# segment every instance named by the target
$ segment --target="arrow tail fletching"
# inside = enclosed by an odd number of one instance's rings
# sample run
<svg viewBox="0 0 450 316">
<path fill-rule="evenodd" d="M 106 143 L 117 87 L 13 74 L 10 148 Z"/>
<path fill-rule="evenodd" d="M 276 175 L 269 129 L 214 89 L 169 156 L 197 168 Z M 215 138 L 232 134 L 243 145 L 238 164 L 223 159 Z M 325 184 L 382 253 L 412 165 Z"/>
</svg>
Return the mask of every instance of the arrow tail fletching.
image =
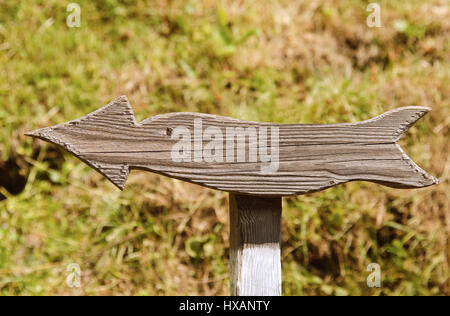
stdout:
<svg viewBox="0 0 450 316">
<path fill-rule="evenodd" d="M 392 110 L 382 114 L 374 118 L 360 123 L 366 126 L 382 128 L 392 134 L 392 141 L 398 153 L 393 156 L 390 164 L 391 169 L 394 169 L 404 176 L 398 177 L 389 181 L 373 181 L 389 186 L 399 188 L 414 188 L 430 186 L 439 183 L 437 179 L 430 175 L 416 164 L 396 142 L 421 118 L 429 112 L 432 108 L 420 106 L 410 106 Z M 402 161 L 402 165 L 398 165 L 398 161 Z"/>
<path fill-rule="evenodd" d="M 399 140 L 409 129 L 413 125 L 421 118 L 429 112 L 432 108 L 421 106 L 411 106 L 407 107 L 403 107 L 386 112 L 378 116 L 366 121 L 360 123 L 367 126 L 373 126 L 382 127 L 392 132 L 392 140 L 395 142 Z"/>
</svg>

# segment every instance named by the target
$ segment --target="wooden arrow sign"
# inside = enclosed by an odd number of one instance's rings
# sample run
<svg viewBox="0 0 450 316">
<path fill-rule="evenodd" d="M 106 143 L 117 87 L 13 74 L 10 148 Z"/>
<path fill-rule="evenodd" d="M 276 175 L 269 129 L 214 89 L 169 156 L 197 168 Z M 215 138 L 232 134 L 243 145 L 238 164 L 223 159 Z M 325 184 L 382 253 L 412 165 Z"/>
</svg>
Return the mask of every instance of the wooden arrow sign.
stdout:
<svg viewBox="0 0 450 316">
<path fill-rule="evenodd" d="M 82 118 L 63 124 L 34 131 L 26 134 L 61 146 L 97 170 L 122 190 L 131 169 L 143 169 L 212 188 L 230 192 L 230 235 L 231 295 L 281 295 L 281 268 L 280 253 L 281 231 L 281 196 L 309 193 L 350 181 L 365 180 L 399 188 L 419 188 L 437 183 L 436 179 L 417 166 L 395 142 L 420 118 L 431 109 L 424 107 L 405 107 L 390 111 L 372 119 L 357 123 L 315 125 L 277 124 L 243 121 L 221 116 L 192 113 L 173 113 L 154 116 L 137 124 L 127 97 L 122 96 L 100 109 Z"/>
<path fill-rule="evenodd" d="M 131 169 L 142 169 L 216 189 L 235 193 L 266 196 L 286 196 L 322 190 L 341 183 L 359 180 L 370 181 L 397 188 L 421 188 L 437 183 L 436 179 L 417 166 L 405 153 L 396 142 L 415 122 L 429 111 L 429 107 L 404 107 L 387 112 L 370 120 L 354 123 L 313 125 L 293 124 L 277 124 L 243 121 L 222 116 L 192 113 L 173 113 L 153 116 L 137 124 L 127 97 L 121 96 L 102 108 L 82 118 L 59 125 L 40 129 L 26 134 L 61 146 L 101 173 L 122 190 Z"/>
</svg>

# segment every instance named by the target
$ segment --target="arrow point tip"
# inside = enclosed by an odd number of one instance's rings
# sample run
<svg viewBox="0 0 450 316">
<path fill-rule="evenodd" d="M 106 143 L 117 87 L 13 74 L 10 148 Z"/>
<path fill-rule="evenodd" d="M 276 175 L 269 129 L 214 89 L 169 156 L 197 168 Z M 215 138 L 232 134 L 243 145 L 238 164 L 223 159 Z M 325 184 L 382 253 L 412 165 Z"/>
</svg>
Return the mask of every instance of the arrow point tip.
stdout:
<svg viewBox="0 0 450 316">
<path fill-rule="evenodd" d="M 42 137 L 42 135 L 43 129 L 39 129 L 35 130 L 24 133 L 25 136 L 34 137 L 39 138 L 37 137 Z"/>
<path fill-rule="evenodd" d="M 434 177 L 432 177 L 434 183 L 432 184 L 439 184 L 439 179 Z"/>
</svg>

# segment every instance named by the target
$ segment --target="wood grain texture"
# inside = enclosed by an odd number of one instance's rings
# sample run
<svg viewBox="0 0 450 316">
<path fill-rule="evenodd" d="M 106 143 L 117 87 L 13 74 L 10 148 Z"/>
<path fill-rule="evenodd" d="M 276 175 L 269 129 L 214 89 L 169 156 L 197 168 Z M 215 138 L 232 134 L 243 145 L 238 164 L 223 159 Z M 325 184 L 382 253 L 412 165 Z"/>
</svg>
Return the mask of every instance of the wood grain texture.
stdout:
<svg viewBox="0 0 450 316">
<path fill-rule="evenodd" d="M 280 254 L 281 232 L 281 197 L 259 197 L 244 195 L 230 194 L 230 251 L 231 273 L 231 295 L 246 296 L 281 296 L 281 263 Z"/>
<path fill-rule="evenodd" d="M 242 194 L 265 196 L 286 196 L 322 190 L 341 183 L 360 180 L 370 181 L 398 188 L 420 188 L 435 184 L 437 180 L 415 164 L 395 142 L 420 118 L 431 109 L 426 107 L 405 107 L 393 110 L 366 121 L 355 123 L 329 124 L 277 124 L 242 121 L 222 116 L 194 113 L 173 113 L 158 115 L 137 123 L 127 98 L 122 96 L 100 109 L 82 118 L 66 123 L 34 131 L 26 134 L 61 146 L 100 172 L 122 190 L 131 169 L 140 169 L 150 171 L 215 189 Z M 195 136 L 195 120 L 202 122 L 201 133 L 211 128 L 223 134 L 224 156 L 226 151 L 238 153 L 234 147 L 238 141 L 244 141 L 245 159 L 240 161 L 219 161 L 205 162 L 202 151 L 197 150 L 195 144 L 205 147 L 211 140 Z M 192 147 L 189 154 L 193 161 L 174 162 L 170 153 L 179 140 L 172 134 L 181 126 L 192 134 Z M 235 138 L 226 132 L 231 128 L 253 129 L 257 131 L 267 130 L 268 134 L 266 143 L 242 133 Z M 278 155 L 271 158 L 278 165 L 275 172 L 261 172 L 269 163 L 262 161 L 260 151 L 270 153 L 272 145 L 278 145 Z M 249 148 L 256 148 L 257 161 L 251 161 Z M 278 130 L 278 143 L 271 138 L 271 130 Z"/>
</svg>

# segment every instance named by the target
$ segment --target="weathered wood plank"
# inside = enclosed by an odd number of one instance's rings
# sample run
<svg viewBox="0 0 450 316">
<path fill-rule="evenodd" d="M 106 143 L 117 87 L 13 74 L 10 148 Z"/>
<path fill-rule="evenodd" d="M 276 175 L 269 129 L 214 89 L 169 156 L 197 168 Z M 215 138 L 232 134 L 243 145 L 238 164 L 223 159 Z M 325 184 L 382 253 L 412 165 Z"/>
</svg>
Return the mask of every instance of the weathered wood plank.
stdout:
<svg viewBox="0 0 450 316">
<path fill-rule="evenodd" d="M 214 115 L 194 113 L 173 113 L 158 115 L 137 123 L 128 100 L 124 95 L 104 107 L 84 117 L 64 124 L 37 130 L 27 134 L 61 146 L 100 172 L 122 190 L 131 169 L 146 170 L 216 189 L 242 194 L 269 196 L 283 196 L 307 193 L 322 190 L 341 183 L 360 180 L 370 181 L 398 188 L 419 188 L 434 184 L 438 181 L 415 164 L 396 143 L 404 132 L 431 109 L 424 107 L 405 107 L 390 111 L 367 121 L 355 123 L 329 124 L 278 124 L 250 122 Z M 188 139 L 180 145 L 186 134 Z"/>
<path fill-rule="evenodd" d="M 231 295 L 246 296 L 281 296 L 281 263 L 280 254 L 281 232 L 281 197 L 258 197 L 243 195 L 230 194 L 230 250 L 231 272 Z"/>
</svg>

